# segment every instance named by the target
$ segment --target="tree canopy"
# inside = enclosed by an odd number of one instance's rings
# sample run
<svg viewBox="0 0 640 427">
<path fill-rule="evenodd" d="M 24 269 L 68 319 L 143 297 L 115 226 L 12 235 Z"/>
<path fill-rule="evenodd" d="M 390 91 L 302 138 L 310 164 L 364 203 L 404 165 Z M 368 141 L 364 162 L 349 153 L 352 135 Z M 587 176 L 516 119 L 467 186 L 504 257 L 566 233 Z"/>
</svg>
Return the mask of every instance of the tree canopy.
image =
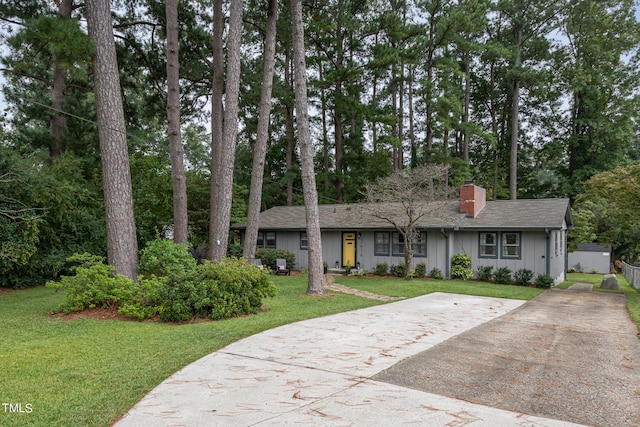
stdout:
<svg viewBox="0 0 640 427">
<path fill-rule="evenodd" d="M 576 216 L 598 222 L 598 230 L 585 222 L 574 239 L 607 239 L 629 257 L 636 254 L 628 234 L 615 231 L 633 219 L 622 215 L 614 225 L 601 203 L 591 180 L 618 167 L 629 168 L 640 162 L 640 29 L 637 6 L 633 0 L 552 0 L 546 1 L 484 0 L 341 0 L 320 0 L 302 4 L 311 150 L 301 150 L 295 107 L 294 56 L 290 2 L 278 2 L 272 90 L 260 207 L 304 203 L 302 164 L 312 155 L 318 203 L 361 202 L 365 185 L 392 174 L 426 165 L 448 165 L 451 184 L 470 178 L 487 189 L 488 199 L 566 197 L 576 200 Z M 212 234 L 225 237 L 229 222 L 245 221 L 254 155 L 256 144 L 262 144 L 264 124 L 258 126 L 263 77 L 268 2 L 233 2 L 235 20 L 241 15 L 241 40 L 229 40 L 229 2 L 177 2 L 177 28 L 172 16 L 168 26 L 165 1 L 110 2 L 119 85 L 115 93 L 121 97 L 128 152 L 137 243 L 139 247 L 159 235 L 170 235 L 174 229 L 172 164 L 169 153 L 184 157 L 184 179 L 187 191 L 188 239 L 197 253 L 208 253 Z M 81 247 L 107 254 L 103 169 L 96 106 L 96 48 L 85 28 L 87 8 L 73 0 L 53 2 L 8 0 L 0 3 L 0 31 L 3 108 L 0 135 L 1 159 L 23 167 L 16 177 L 0 180 L 0 201 L 35 214 L 28 230 L 4 217 L 10 239 L 22 255 L 11 262 L 15 278 L 25 262 L 41 262 L 31 273 L 49 279 L 65 268 L 62 260 Z M 224 178 L 224 198 L 211 189 L 212 165 L 234 172 Z M 169 148 L 169 139 L 181 135 L 183 153 Z M 225 75 L 229 47 L 233 48 L 233 75 Z M 172 66 L 177 55 L 179 70 L 177 94 Z M 14 189 L 24 178 L 28 192 L 17 194 Z M 171 101 L 172 129 L 167 124 L 167 101 Z M 221 145 L 225 111 L 228 115 L 225 143 Z M 237 118 L 231 101 L 237 86 Z M 168 35 L 175 44 L 177 30 L 177 46 L 167 51 Z M 225 214 L 212 214 L 223 204 Z M 167 72 L 174 88 L 170 95 Z M 70 190 L 78 200 L 67 200 Z M 231 232 L 229 242 L 239 238 Z"/>
</svg>

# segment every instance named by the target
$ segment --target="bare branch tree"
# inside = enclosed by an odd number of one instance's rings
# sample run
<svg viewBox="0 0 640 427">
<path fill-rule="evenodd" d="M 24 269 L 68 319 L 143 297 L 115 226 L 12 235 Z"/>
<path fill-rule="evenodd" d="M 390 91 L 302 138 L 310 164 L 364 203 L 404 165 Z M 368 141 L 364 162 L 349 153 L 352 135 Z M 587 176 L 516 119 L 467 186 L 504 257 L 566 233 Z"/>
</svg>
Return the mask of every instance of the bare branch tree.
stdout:
<svg viewBox="0 0 640 427">
<path fill-rule="evenodd" d="M 445 207 L 450 204 L 449 197 L 450 189 L 448 185 L 448 166 L 431 164 L 412 169 L 396 171 L 392 175 L 382 178 L 375 183 L 366 185 L 364 194 L 366 202 L 359 211 L 363 214 L 387 222 L 399 232 L 404 244 L 405 279 L 409 279 L 413 255 L 412 243 L 419 237 L 418 225 L 421 220 L 428 216 L 436 217 L 440 215 L 445 216 Z"/>
</svg>

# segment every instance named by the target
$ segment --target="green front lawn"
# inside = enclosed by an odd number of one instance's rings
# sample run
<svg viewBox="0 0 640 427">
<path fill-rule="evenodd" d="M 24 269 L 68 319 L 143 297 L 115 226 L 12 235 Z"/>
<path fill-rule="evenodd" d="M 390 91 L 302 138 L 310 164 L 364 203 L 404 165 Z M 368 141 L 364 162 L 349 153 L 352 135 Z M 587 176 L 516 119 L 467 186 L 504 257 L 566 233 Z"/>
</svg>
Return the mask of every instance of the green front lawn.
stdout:
<svg viewBox="0 0 640 427">
<path fill-rule="evenodd" d="M 5 426 L 107 426 L 121 416 L 155 386 L 189 363 L 244 337 L 291 322 L 381 304 L 377 301 L 338 293 L 329 297 L 306 297 L 306 275 L 286 277 L 272 277 L 280 292 L 276 297 L 265 300 L 266 310 L 257 315 L 221 321 L 181 324 L 89 319 L 71 320 L 47 314 L 61 305 L 63 295 L 50 289 L 36 288 L 0 294 L 0 410 L 0 425 Z M 444 292 L 528 300 L 540 294 L 543 290 L 526 287 L 500 285 L 470 281 L 413 280 L 345 277 L 336 281 L 350 287 L 390 296 L 413 297 L 434 292 Z M 640 321 L 640 300 L 638 292 L 626 286 L 624 291 L 629 299 L 630 310 L 635 310 L 635 320 Z M 22 413 L 12 413 L 4 404 L 21 405 Z"/>
<path fill-rule="evenodd" d="M 62 302 L 62 294 L 42 287 L 0 294 L 0 425 L 5 426 L 106 426 L 121 416 L 150 390 L 172 374 L 191 362 L 244 337 L 281 325 L 304 319 L 380 304 L 380 302 L 349 295 L 340 294 L 333 297 L 311 297 L 303 295 L 306 290 L 306 276 L 273 277 L 280 292 L 278 296 L 264 301 L 269 310 L 255 316 L 212 322 L 204 322 L 178 325 L 147 322 L 84 319 L 69 321 L 59 316 L 51 317 L 46 314 L 57 308 Z M 3 404 L 21 404 L 22 413 L 11 413 L 8 405 L 4 410 Z"/>
</svg>

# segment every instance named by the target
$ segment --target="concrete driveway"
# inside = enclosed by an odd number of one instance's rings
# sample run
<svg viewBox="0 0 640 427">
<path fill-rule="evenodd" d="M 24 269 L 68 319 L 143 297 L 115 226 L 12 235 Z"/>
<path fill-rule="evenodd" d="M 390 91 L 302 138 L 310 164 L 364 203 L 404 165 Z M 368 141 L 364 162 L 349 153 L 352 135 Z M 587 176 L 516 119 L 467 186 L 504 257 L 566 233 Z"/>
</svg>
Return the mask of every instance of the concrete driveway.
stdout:
<svg viewBox="0 0 640 427">
<path fill-rule="evenodd" d="M 281 425 L 386 426 L 394 425 L 565 426 L 580 424 L 618 426 L 639 424 L 640 396 L 639 374 L 640 349 L 635 328 L 624 311 L 624 296 L 565 290 L 551 290 L 530 302 L 439 293 L 287 325 L 238 341 L 187 366 L 159 385 L 116 424 L 120 426 L 226 426 Z"/>
</svg>

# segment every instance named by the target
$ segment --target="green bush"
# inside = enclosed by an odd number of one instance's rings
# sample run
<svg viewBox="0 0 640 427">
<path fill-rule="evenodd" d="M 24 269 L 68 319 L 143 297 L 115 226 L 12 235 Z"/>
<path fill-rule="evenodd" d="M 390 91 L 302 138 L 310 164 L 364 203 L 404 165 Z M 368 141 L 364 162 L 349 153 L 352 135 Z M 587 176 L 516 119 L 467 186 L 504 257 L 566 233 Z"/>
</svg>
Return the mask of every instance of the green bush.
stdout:
<svg viewBox="0 0 640 427">
<path fill-rule="evenodd" d="M 132 283 L 132 297 L 123 302 L 117 313 L 139 320 L 151 318 L 160 313 L 161 309 L 160 292 L 166 286 L 167 278 L 153 275 L 149 277 L 140 277 L 138 283 Z"/>
<path fill-rule="evenodd" d="M 477 270 L 477 278 L 482 281 L 489 281 L 492 279 L 493 275 L 493 266 L 479 266 Z"/>
<path fill-rule="evenodd" d="M 544 274 L 540 274 L 536 277 L 535 282 L 535 284 L 537 288 L 541 288 L 546 289 L 551 288 L 554 282 L 554 280 L 551 276 Z"/>
<path fill-rule="evenodd" d="M 452 257 L 452 267 L 454 266 L 458 266 L 466 268 L 470 267 L 472 262 L 471 258 L 468 254 L 462 253 L 457 253 L 459 254 L 454 254 Z"/>
<path fill-rule="evenodd" d="M 256 313 L 261 306 L 263 298 L 276 295 L 278 289 L 270 282 L 268 273 L 248 264 L 245 259 L 229 258 L 221 262 L 212 263 L 207 261 L 191 270 L 159 277 L 154 275 L 145 277 L 141 276 L 138 283 L 120 275 L 114 277 L 114 268 L 104 264 L 100 257 L 87 254 L 71 256 L 70 261 L 81 263 L 73 268 L 74 276 L 63 276 L 59 282 L 48 282 L 47 287 L 65 290 L 68 296 L 59 310 L 68 313 L 94 307 L 111 308 L 118 307 L 118 313 L 140 320 L 158 315 L 162 321 L 183 321 L 195 318 L 219 319 Z"/>
<path fill-rule="evenodd" d="M 272 270 L 276 270 L 276 259 L 285 259 L 287 264 L 287 268 L 293 269 L 295 265 L 295 255 L 290 252 L 281 249 L 261 248 L 256 251 L 255 259 L 261 259 L 262 264 Z"/>
<path fill-rule="evenodd" d="M 453 254 L 452 261 L 451 276 L 456 279 L 463 280 L 465 281 L 472 277 L 474 273 L 469 267 L 471 266 L 471 257 L 467 254 L 463 253 Z"/>
<path fill-rule="evenodd" d="M 122 275 L 114 275 L 114 267 L 104 264 L 102 257 L 86 254 L 76 254 L 68 258 L 69 262 L 78 264 L 70 268 L 74 276 L 62 276 L 59 281 L 50 281 L 46 283 L 46 287 L 66 291 L 66 299 L 59 309 L 66 314 L 73 312 L 96 307 L 107 308 L 118 307 L 122 302 L 131 299 L 133 292 L 133 281 Z"/>
<path fill-rule="evenodd" d="M 392 274 L 393 274 L 397 277 L 404 277 L 405 275 L 405 271 L 406 267 L 404 263 L 400 263 L 397 265 L 392 265 L 390 269 Z"/>
<path fill-rule="evenodd" d="M 511 275 L 511 271 L 509 268 L 505 267 L 500 267 L 502 268 L 497 269 L 494 275 L 494 276 L 496 283 L 503 284 L 511 284 L 512 279 Z"/>
<path fill-rule="evenodd" d="M 415 268 L 415 277 L 417 277 L 421 278 L 425 276 L 426 276 L 426 271 L 427 267 L 425 262 L 421 262 L 417 264 Z"/>
<path fill-rule="evenodd" d="M 141 272 L 158 276 L 171 276 L 173 275 L 182 276 L 195 270 L 196 266 L 196 261 L 189 251 L 188 245 L 184 244 L 176 244 L 172 240 L 159 238 L 147 243 L 146 247 L 141 252 L 139 266 Z"/>
<path fill-rule="evenodd" d="M 430 271 L 429 276 L 435 279 L 437 279 L 442 280 L 444 277 L 440 269 L 436 267 L 435 267 Z"/>
<path fill-rule="evenodd" d="M 452 266 L 451 273 L 451 274 L 453 278 L 465 281 L 472 277 L 474 273 L 470 268 L 466 268 L 458 265 L 454 266 Z"/>
<path fill-rule="evenodd" d="M 243 246 L 239 244 L 229 244 L 228 246 L 227 253 L 227 257 L 232 257 L 239 258 L 243 256 Z"/>
<path fill-rule="evenodd" d="M 516 285 L 523 286 L 527 286 L 530 284 L 531 280 L 533 277 L 533 273 L 532 271 L 528 269 L 523 268 L 518 270 L 514 273 L 514 281 Z"/>
<path fill-rule="evenodd" d="M 375 272 L 377 275 L 384 276 L 388 274 L 389 268 L 388 264 L 386 263 L 378 263 L 375 268 Z"/>
</svg>

